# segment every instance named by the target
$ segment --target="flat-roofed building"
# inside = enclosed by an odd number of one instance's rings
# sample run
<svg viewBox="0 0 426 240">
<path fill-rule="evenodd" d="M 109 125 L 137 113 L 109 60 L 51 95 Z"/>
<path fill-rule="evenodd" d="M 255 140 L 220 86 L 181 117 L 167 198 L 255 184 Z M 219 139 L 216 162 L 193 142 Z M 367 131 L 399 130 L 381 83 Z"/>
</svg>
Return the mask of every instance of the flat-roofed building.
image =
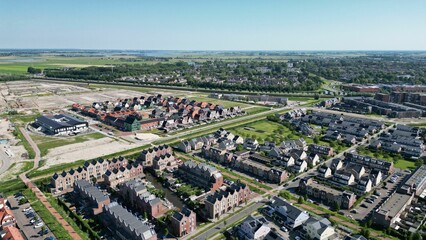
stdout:
<svg viewBox="0 0 426 240">
<path fill-rule="evenodd" d="M 398 191 L 402 193 L 406 193 L 410 194 L 413 193 L 418 196 L 425 190 L 426 186 L 426 165 L 422 165 L 413 172 L 412 174 L 405 182 L 400 188 Z"/>
<path fill-rule="evenodd" d="M 379 225 L 385 227 L 385 228 L 393 226 L 395 222 L 397 222 L 401 214 L 405 209 L 412 201 L 414 195 L 409 195 L 396 192 L 384 201 L 385 202 L 373 213 L 372 218 L 373 224 Z"/>
<path fill-rule="evenodd" d="M 36 118 L 34 123 L 42 128 L 42 131 L 48 134 L 57 135 L 67 135 L 71 133 L 77 133 L 88 130 L 88 122 L 79 119 L 68 115 L 62 114 L 58 114 L 56 115 L 47 115 Z"/>
</svg>

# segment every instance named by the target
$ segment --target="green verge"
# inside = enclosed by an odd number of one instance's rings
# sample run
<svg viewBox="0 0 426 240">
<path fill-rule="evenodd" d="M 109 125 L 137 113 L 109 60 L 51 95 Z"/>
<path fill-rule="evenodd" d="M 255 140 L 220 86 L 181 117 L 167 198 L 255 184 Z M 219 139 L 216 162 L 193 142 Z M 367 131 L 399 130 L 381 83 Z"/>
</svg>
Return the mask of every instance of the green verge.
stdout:
<svg viewBox="0 0 426 240">
<path fill-rule="evenodd" d="M 81 238 L 85 240 L 89 240 L 91 239 L 88 234 L 82 231 L 74 220 L 67 214 L 63 208 L 58 205 L 58 200 L 61 201 L 56 199 L 55 199 L 51 196 L 46 195 L 46 192 L 45 194 L 48 201 L 52 206 L 61 216 L 61 217 L 65 219 Z"/>
<path fill-rule="evenodd" d="M 26 186 L 21 180 L 17 179 L 12 179 L 14 180 L 11 180 L 0 182 L 0 192 L 6 195 L 7 196 L 13 195 L 14 193 L 22 191 L 26 189 L 27 188 Z"/>
<path fill-rule="evenodd" d="M 19 128 L 17 127 L 15 127 L 15 131 L 14 129 L 13 134 L 21 140 L 21 142 L 23 145 L 28 154 L 28 156 L 30 159 L 34 159 L 35 157 L 35 153 L 33 149 L 30 145 L 29 143 L 23 135 Z"/>
<path fill-rule="evenodd" d="M 71 240 L 73 239 L 69 234 L 55 218 L 48 210 L 37 198 L 33 192 L 29 189 L 25 189 L 27 190 L 23 191 L 23 195 L 28 199 L 31 205 L 34 210 L 40 217 L 49 228 L 54 235 L 55 235 L 57 239 L 67 239 Z"/>
</svg>

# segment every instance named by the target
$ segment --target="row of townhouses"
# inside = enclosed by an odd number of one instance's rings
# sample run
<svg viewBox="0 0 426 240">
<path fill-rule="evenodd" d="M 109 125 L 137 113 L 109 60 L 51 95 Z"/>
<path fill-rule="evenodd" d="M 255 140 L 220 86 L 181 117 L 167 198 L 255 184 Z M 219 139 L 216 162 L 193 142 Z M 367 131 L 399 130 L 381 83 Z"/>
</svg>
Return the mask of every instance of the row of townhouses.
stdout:
<svg viewBox="0 0 426 240">
<path fill-rule="evenodd" d="M 125 182 L 119 185 L 119 189 L 118 193 L 134 208 L 146 213 L 150 218 L 156 218 L 161 216 L 169 210 L 163 200 L 153 194 L 149 193 L 144 183 L 142 183 L 141 179 L 136 179 Z"/>
<path fill-rule="evenodd" d="M 396 153 L 400 153 L 407 157 L 419 158 L 425 155 L 425 148 L 424 141 L 420 139 L 419 135 L 420 131 L 417 127 L 413 127 L 404 125 L 397 124 L 395 129 L 391 129 L 386 133 L 381 134 L 378 138 L 372 141 L 369 145 L 370 148 L 377 149 L 382 149 L 387 152 Z"/>
<path fill-rule="evenodd" d="M 73 191 L 75 181 L 80 180 L 92 181 L 94 179 L 100 182 L 104 182 L 113 188 L 118 184 L 137 177 L 144 177 L 142 164 L 138 162 L 131 163 L 126 159 L 122 157 L 114 158 L 110 160 L 99 159 L 85 162 L 81 167 L 60 173 L 55 173 L 51 179 L 51 191 L 56 194 L 62 192 Z"/>
<path fill-rule="evenodd" d="M 327 165 L 321 165 L 318 169 L 318 177 L 327 182 L 336 186 L 343 187 L 349 187 L 358 195 L 362 195 L 365 193 L 370 192 L 373 188 L 378 186 L 381 182 L 383 180 L 384 176 L 381 170 L 377 169 L 364 165 L 350 161 L 350 158 L 348 161 L 337 158 L 332 160 L 328 167 Z"/>
<path fill-rule="evenodd" d="M 192 185 L 199 187 L 203 189 L 207 192 L 214 192 L 218 189 L 223 185 L 223 176 L 221 172 L 214 167 L 205 163 L 198 164 L 193 161 L 187 161 L 180 165 L 176 173 L 177 176 L 185 181 L 190 183 Z"/>
<path fill-rule="evenodd" d="M 306 194 L 310 197 L 315 199 L 327 205 L 332 206 L 336 203 L 343 209 L 350 209 L 356 201 L 356 196 L 353 192 L 336 190 L 332 188 L 318 183 L 312 178 L 305 178 L 299 181 L 299 190 L 302 194 Z"/>
<path fill-rule="evenodd" d="M 220 188 L 213 193 L 208 196 L 204 202 L 205 206 L 204 212 L 206 217 L 210 219 L 217 219 L 222 215 L 228 213 L 236 207 L 241 205 L 247 202 L 251 193 L 250 189 L 247 185 L 240 183 L 234 183 L 232 185 Z"/>
</svg>

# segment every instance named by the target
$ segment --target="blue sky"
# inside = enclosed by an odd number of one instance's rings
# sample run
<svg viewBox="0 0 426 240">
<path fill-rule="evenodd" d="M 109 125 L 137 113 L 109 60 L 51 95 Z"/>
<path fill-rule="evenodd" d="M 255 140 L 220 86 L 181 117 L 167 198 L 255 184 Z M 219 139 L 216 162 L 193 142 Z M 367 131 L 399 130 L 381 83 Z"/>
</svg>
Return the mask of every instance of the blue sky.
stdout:
<svg viewBox="0 0 426 240">
<path fill-rule="evenodd" d="M 72 48 L 95 49 L 135 49 L 158 50 L 426 50 L 426 0 L 291 0 L 216 0 L 212 1 L 194 0 L 159 0 L 155 1 L 135 0 L 78 0 L 68 1 L 46 0 L 0 0 L 0 48 Z"/>
</svg>

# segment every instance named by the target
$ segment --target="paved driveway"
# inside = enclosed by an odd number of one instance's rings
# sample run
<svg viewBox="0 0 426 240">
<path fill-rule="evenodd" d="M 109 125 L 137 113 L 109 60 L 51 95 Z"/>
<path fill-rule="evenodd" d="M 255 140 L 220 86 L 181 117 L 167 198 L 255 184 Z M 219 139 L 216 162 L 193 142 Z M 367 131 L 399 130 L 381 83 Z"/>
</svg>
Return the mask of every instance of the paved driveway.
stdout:
<svg viewBox="0 0 426 240">
<path fill-rule="evenodd" d="M 33 239 L 42 240 L 49 236 L 54 236 L 49 229 L 49 233 L 41 237 L 38 233 L 41 229 L 42 228 L 38 228 L 34 229 L 32 224 L 30 223 L 30 219 L 26 217 L 23 211 L 21 211 L 25 208 L 30 206 L 29 202 L 20 206 L 19 206 L 17 201 L 13 196 L 9 196 L 8 199 L 9 203 L 17 221 L 18 226 L 27 238 L 33 240 Z"/>
</svg>

